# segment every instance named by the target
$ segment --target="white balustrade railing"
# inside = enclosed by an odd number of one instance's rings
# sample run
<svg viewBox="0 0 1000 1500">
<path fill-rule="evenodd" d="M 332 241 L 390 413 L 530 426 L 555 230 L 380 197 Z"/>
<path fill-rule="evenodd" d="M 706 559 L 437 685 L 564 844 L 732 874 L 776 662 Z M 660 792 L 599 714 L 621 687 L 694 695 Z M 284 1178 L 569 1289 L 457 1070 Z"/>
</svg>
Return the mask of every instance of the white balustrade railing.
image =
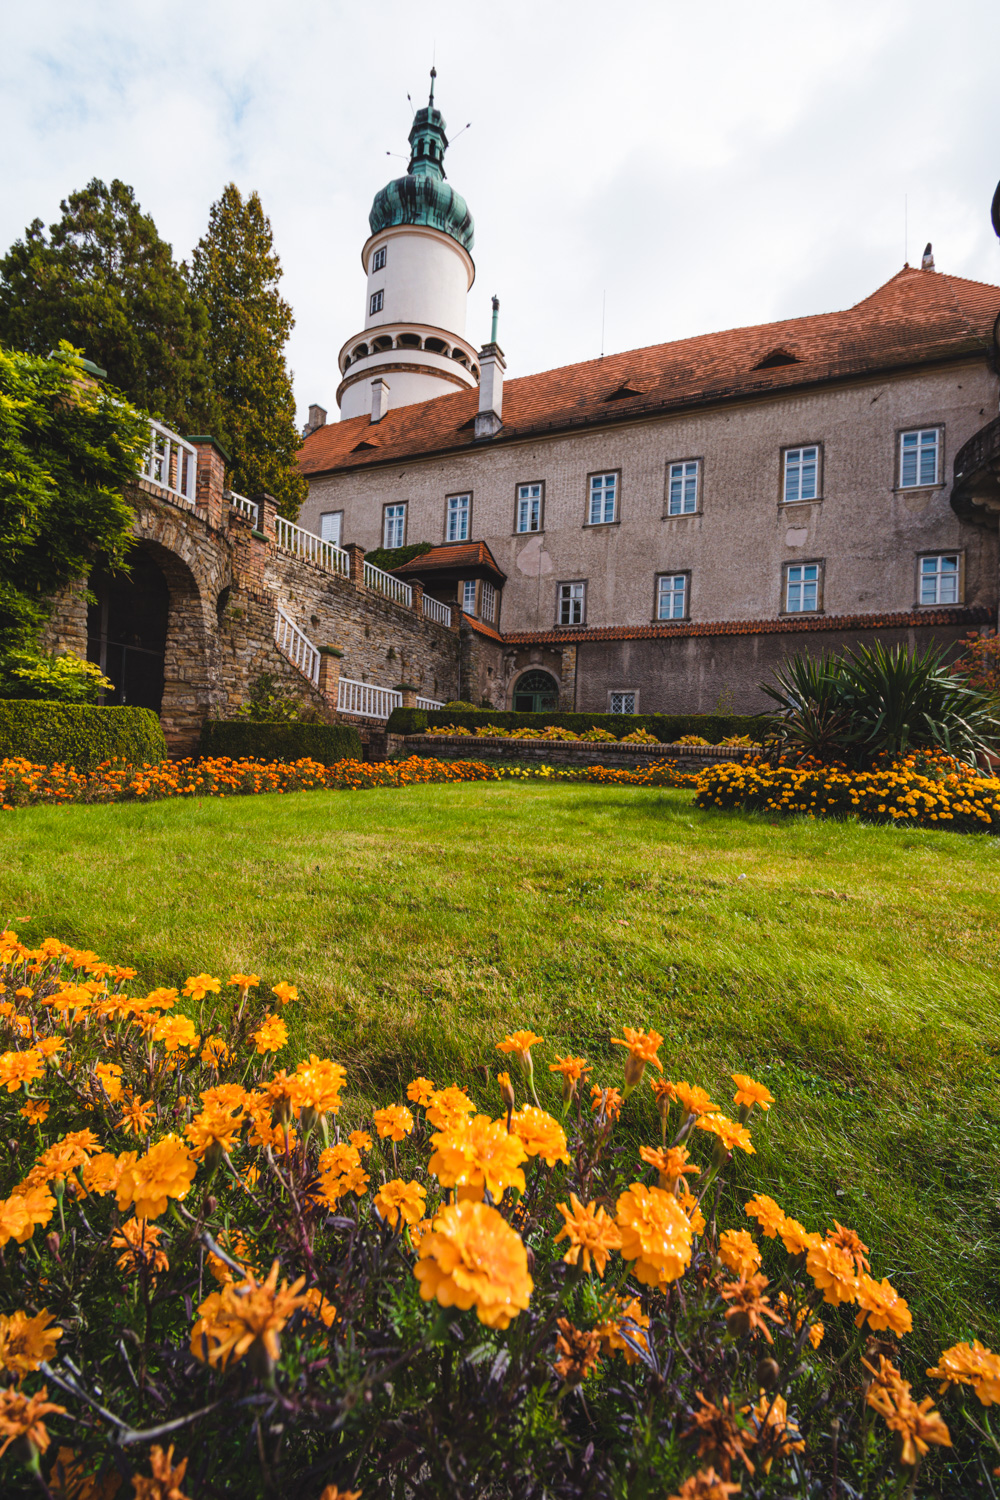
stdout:
<svg viewBox="0 0 1000 1500">
<path fill-rule="evenodd" d="M 423 614 L 428 618 L 436 620 L 450 628 L 452 615 L 451 607 L 425 594 L 423 598 Z"/>
<path fill-rule="evenodd" d="M 233 491 L 229 491 L 228 496 L 231 507 L 237 510 L 249 519 L 254 529 L 259 529 L 259 504 Z"/>
<path fill-rule="evenodd" d="M 378 687 L 374 685 L 340 677 L 338 693 L 338 711 L 375 719 L 387 720 L 393 709 L 402 705 L 402 694 L 398 691 Z"/>
<path fill-rule="evenodd" d="M 275 631 L 275 640 L 278 647 L 316 687 L 319 683 L 321 653 L 305 635 L 284 612 L 280 606 L 276 606 Z"/>
<path fill-rule="evenodd" d="M 417 708 L 427 710 L 436 710 L 444 708 L 444 703 L 440 701 L 428 698 L 417 696 L 415 701 Z"/>
<path fill-rule="evenodd" d="M 165 490 L 172 501 L 191 509 L 195 508 L 197 452 L 193 446 L 171 430 L 150 419 L 150 441 L 141 470 L 141 476 Z"/>
<path fill-rule="evenodd" d="M 280 515 L 275 518 L 275 536 L 278 549 L 309 561 L 329 572 L 347 577 L 350 573 L 349 556 L 347 552 L 333 544 L 301 528 Z"/>
<path fill-rule="evenodd" d="M 364 564 L 364 581 L 367 586 L 408 607 L 412 607 L 412 589 L 410 585 L 366 562 Z"/>
</svg>

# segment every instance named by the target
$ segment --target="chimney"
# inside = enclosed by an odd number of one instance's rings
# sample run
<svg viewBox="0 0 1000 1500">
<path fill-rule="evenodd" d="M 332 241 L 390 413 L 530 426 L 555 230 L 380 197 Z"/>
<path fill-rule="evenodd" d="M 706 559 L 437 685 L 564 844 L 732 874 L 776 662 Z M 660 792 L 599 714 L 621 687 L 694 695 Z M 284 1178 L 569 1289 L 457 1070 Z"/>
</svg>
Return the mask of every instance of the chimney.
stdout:
<svg viewBox="0 0 1000 1500">
<path fill-rule="evenodd" d="M 928 242 L 923 253 L 921 264 L 921 269 L 927 271 L 935 271 L 935 265 L 932 250 L 932 244 Z"/>
<path fill-rule="evenodd" d="M 389 397 L 390 387 L 383 377 L 379 377 L 371 382 L 372 392 L 371 423 L 377 423 L 385 416 L 389 408 Z"/>
<path fill-rule="evenodd" d="M 327 410 L 315 403 L 309 406 L 309 414 L 307 423 L 302 432 L 303 439 L 309 437 L 313 432 L 326 425 L 327 415 Z"/>
<path fill-rule="evenodd" d="M 480 352 L 479 408 L 475 420 L 475 439 L 491 439 L 502 429 L 503 374 L 506 367 L 503 354 L 497 342 L 499 300 L 495 295 L 492 300 L 493 312 L 491 340 Z"/>
</svg>

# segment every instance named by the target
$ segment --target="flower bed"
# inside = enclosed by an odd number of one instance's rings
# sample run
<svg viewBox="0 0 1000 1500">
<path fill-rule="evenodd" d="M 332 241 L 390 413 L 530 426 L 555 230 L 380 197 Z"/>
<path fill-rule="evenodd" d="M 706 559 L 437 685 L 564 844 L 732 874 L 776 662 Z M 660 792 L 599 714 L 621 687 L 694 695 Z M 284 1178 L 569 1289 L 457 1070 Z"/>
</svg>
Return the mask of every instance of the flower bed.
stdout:
<svg viewBox="0 0 1000 1500">
<path fill-rule="evenodd" d="M 75 803 L 148 802 L 174 797 L 216 797 L 316 790 L 357 790 L 425 784 L 514 779 L 556 779 L 639 786 L 694 786 L 695 777 L 676 771 L 669 762 L 634 771 L 605 768 L 506 767 L 461 760 L 442 760 L 413 757 L 402 761 L 366 762 L 347 760 L 327 766 L 307 758 L 290 763 L 221 758 L 179 761 L 138 768 L 111 761 L 86 774 L 61 765 L 50 767 L 14 759 L 0 761 L 0 804 L 3 810 L 39 803 Z"/>
<path fill-rule="evenodd" d="M 856 816 L 866 821 L 982 832 L 1000 832 L 1000 778 L 984 776 L 950 758 L 914 755 L 885 770 L 859 773 L 836 766 L 772 766 L 763 761 L 725 764 L 708 769 L 699 776 L 695 804 L 702 808 L 738 808 L 775 813 L 795 813 L 816 816 Z"/>
<path fill-rule="evenodd" d="M 345 1067 L 315 1053 L 294 1064 L 285 1017 L 300 995 L 284 980 L 262 998 L 257 974 L 193 975 L 178 989 L 136 987 L 136 972 L 50 939 L 29 949 L 10 931 L 0 937 L 0 1120 L 8 1145 L 0 1175 L 0 1465 L 5 1493 L 111 1497 L 129 1485 L 151 1500 L 266 1494 L 312 1497 L 548 1494 L 554 1497 L 643 1494 L 698 1500 L 824 1493 L 894 1496 L 959 1435 L 967 1452 L 986 1417 L 950 1400 L 946 1418 L 934 1405 L 954 1385 L 987 1406 L 1000 1400 L 1000 1358 L 975 1342 L 946 1349 L 914 1395 L 899 1366 L 912 1314 L 855 1232 L 839 1224 L 811 1231 L 766 1195 L 728 1187 L 733 1152 L 748 1162 L 774 1099 L 766 1087 L 736 1072 L 732 1118 L 700 1086 L 664 1078 L 660 1034 L 627 1027 L 613 1041 L 623 1062 L 603 1073 L 581 1056 L 550 1056 L 530 1029 L 500 1038 L 474 1089 L 415 1077 L 400 1097 L 369 1113 L 351 1104 Z M 956 1466 L 930 1483 L 964 1493 Z"/>
</svg>

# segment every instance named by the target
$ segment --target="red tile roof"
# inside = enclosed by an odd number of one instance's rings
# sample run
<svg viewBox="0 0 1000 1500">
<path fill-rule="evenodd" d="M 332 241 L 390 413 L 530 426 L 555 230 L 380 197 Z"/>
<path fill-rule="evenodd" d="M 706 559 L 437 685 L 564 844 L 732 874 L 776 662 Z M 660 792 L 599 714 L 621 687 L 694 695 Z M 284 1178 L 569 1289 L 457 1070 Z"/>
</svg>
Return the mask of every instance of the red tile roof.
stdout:
<svg viewBox="0 0 1000 1500">
<path fill-rule="evenodd" d="M 504 645 L 508 638 L 499 633 L 495 628 L 463 612 L 461 624 L 470 627 L 478 633 L 486 636 Z"/>
<path fill-rule="evenodd" d="M 493 443 L 544 431 L 610 423 L 696 405 L 757 396 L 814 383 L 984 352 L 992 345 L 992 328 L 1000 308 L 1000 288 L 940 273 L 905 268 L 870 296 L 848 310 L 735 329 L 648 347 L 505 382 L 502 431 Z M 300 449 L 299 463 L 306 476 L 347 469 L 361 469 L 413 456 L 476 447 L 473 425 L 479 393 L 470 390 L 391 410 L 377 425 L 364 416 L 329 424 L 313 432 Z M 795 363 L 769 364 L 769 355 L 794 355 Z M 355 452 L 360 439 L 373 446 Z"/>
<path fill-rule="evenodd" d="M 835 631 L 865 629 L 886 629 L 936 625 L 969 625 L 993 623 L 995 614 L 985 607 L 957 606 L 871 614 L 786 617 L 782 618 L 698 623 L 689 622 L 659 623 L 637 626 L 569 627 L 544 631 L 517 631 L 504 634 L 502 640 L 507 645 L 564 644 L 678 637 L 796 633 L 804 631 Z"/>
<path fill-rule="evenodd" d="M 480 540 L 460 543 L 451 543 L 432 547 L 391 571 L 398 576 L 414 575 L 419 577 L 422 573 L 476 568 L 490 571 L 502 584 L 506 579 L 485 541 Z"/>
</svg>

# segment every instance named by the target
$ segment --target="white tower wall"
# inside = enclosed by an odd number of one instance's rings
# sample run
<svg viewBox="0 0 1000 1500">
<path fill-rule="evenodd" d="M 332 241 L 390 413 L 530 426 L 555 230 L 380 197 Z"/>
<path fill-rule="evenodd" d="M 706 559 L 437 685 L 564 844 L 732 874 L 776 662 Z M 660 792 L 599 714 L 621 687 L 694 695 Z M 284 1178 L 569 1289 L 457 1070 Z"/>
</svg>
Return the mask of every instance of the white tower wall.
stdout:
<svg viewBox="0 0 1000 1500">
<path fill-rule="evenodd" d="M 368 272 L 365 328 L 369 329 L 386 323 L 409 322 L 442 329 L 461 338 L 465 332 L 467 297 L 475 275 L 472 257 L 453 238 L 433 228 L 413 225 L 388 228 L 368 240 L 362 253 L 362 262 Z M 383 305 L 380 311 L 371 314 L 372 295 L 383 292 Z M 386 252 L 385 265 L 378 270 L 371 269 L 378 251 L 383 248 Z"/>
</svg>

